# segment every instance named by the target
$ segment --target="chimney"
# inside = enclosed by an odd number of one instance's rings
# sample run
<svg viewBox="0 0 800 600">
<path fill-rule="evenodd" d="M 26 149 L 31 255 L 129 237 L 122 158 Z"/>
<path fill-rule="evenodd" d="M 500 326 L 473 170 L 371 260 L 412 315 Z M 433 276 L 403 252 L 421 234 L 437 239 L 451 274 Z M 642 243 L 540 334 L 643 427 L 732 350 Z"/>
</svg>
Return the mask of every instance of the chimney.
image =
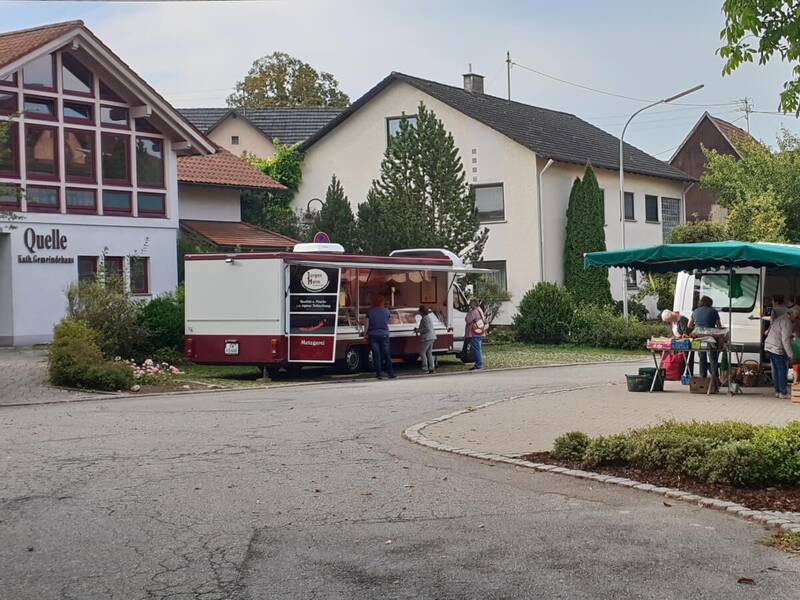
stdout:
<svg viewBox="0 0 800 600">
<path fill-rule="evenodd" d="M 472 65 L 470 64 L 468 73 L 463 74 L 463 81 L 464 89 L 470 93 L 483 94 L 484 92 L 484 76 L 472 72 Z"/>
</svg>

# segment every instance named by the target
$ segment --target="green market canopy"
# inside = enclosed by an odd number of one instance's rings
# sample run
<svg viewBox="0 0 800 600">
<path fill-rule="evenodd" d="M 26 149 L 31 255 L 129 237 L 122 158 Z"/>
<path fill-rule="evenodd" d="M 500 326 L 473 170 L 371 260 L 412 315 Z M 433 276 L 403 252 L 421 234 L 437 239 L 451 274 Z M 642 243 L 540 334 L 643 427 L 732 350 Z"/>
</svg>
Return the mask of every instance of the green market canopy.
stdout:
<svg viewBox="0 0 800 600">
<path fill-rule="evenodd" d="M 714 268 L 762 267 L 775 268 L 800 268 L 800 246 L 785 244 L 726 241 L 720 242 L 669 244 L 640 248 L 587 253 L 584 257 L 584 268 L 601 267 L 625 267 L 642 271 L 662 273 L 670 272 L 689 271 L 696 269 Z"/>
</svg>

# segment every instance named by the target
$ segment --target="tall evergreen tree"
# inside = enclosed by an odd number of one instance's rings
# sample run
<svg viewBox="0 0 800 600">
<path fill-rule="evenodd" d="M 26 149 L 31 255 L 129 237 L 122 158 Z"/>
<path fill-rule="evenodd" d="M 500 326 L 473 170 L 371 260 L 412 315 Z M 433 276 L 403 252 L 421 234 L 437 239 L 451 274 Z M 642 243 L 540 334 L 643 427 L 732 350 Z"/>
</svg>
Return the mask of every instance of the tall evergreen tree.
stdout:
<svg viewBox="0 0 800 600">
<path fill-rule="evenodd" d="M 587 165 L 583 180 L 576 178 L 572 188 L 568 204 L 564 256 L 564 285 L 571 293 L 576 302 L 586 302 L 600 305 L 612 303 L 607 269 L 584 269 L 584 253 L 606 250 L 604 224 L 603 195 L 591 166 Z"/>
<path fill-rule="evenodd" d="M 332 242 L 341 244 L 347 252 L 355 252 L 359 250 L 356 235 L 356 229 L 355 218 L 348 199 L 340 182 L 334 173 L 326 193 L 324 205 L 316 216 L 315 221 L 309 232 L 310 237 L 319 232 L 327 233 Z"/>
<path fill-rule="evenodd" d="M 365 203 L 360 204 L 358 210 L 358 226 L 362 249 L 369 254 L 386 254 L 397 248 L 434 247 L 447 249 L 456 253 L 468 262 L 478 261 L 482 255 L 489 229 L 481 228 L 474 202 L 474 194 L 466 180 L 466 175 L 453 138 L 433 112 L 420 103 L 414 124 L 404 117 L 400 123 L 399 131 L 390 141 L 383 159 L 379 178 L 373 182 Z"/>
</svg>

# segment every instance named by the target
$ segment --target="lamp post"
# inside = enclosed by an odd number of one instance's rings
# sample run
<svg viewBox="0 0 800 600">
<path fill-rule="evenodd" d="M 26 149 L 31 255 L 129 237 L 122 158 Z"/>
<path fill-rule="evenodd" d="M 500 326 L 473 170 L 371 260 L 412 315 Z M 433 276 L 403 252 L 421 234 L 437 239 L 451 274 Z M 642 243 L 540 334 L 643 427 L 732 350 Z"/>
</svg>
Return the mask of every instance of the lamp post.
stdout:
<svg viewBox="0 0 800 600">
<path fill-rule="evenodd" d="M 313 202 L 319 202 L 322 208 L 324 205 L 324 201 L 318 198 L 313 198 L 307 202 L 306 210 L 301 219 L 301 224 L 306 225 L 310 225 L 314 224 L 315 220 L 315 214 L 311 211 L 310 207 Z"/>
<path fill-rule="evenodd" d="M 700 84 L 691 88 L 669 97 L 649 104 L 641 108 L 634 112 L 624 125 L 620 138 L 619 145 L 619 193 L 620 215 L 621 239 L 621 249 L 625 250 L 625 243 L 624 186 L 624 136 L 628 126 L 635 117 L 644 111 L 657 105 L 669 103 L 703 88 L 705 84 Z M 623 314 L 626 325 L 629 318 L 628 307 L 627 284 L 627 277 L 623 273 L 622 282 Z"/>
</svg>

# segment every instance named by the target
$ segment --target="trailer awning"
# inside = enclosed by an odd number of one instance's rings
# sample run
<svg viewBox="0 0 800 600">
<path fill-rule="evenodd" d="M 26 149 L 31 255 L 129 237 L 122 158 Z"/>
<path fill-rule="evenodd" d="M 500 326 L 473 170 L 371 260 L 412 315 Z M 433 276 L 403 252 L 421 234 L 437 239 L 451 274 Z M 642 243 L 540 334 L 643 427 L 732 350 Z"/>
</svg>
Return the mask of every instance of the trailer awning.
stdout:
<svg viewBox="0 0 800 600">
<path fill-rule="evenodd" d="M 800 246 L 787 244 L 727 241 L 686 244 L 665 244 L 651 247 L 588 253 L 584 256 L 584 268 L 603 267 L 625 267 L 643 271 L 664 273 L 710 268 L 760 267 L 775 268 L 800 268 Z"/>
<path fill-rule="evenodd" d="M 409 262 L 404 264 L 400 263 L 379 263 L 336 261 L 330 261 L 322 259 L 318 260 L 310 259 L 306 258 L 302 259 L 285 258 L 285 263 L 313 267 L 368 269 L 398 271 L 427 271 L 446 272 L 458 274 L 483 273 L 491 273 L 496 270 L 490 269 L 449 265 L 443 264 L 420 264 Z"/>
</svg>

